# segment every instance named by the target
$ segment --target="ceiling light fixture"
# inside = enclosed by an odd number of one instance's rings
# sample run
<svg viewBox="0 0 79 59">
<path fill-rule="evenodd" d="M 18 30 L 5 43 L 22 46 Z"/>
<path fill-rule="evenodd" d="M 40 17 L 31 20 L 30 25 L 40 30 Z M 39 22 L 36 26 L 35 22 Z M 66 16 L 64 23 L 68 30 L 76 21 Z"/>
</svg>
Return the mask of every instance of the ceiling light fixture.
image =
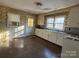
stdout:
<svg viewBox="0 0 79 59">
<path fill-rule="evenodd" d="M 43 4 L 40 2 L 36 2 L 35 4 L 37 9 L 41 9 L 41 8 Z"/>
<path fill-rule="evenodd" d="M 41 2 L 36 2 L 35 5 L 36 5 L 36 9 L 43 10 L 51 10 L 51 8 L 45 8 Z"/>
<path fill-rule="evenodd" d="M 40 2 L 36 2 L 37 7 L 38 6 L 42 6 L 43 4 Z"/>
</svg>

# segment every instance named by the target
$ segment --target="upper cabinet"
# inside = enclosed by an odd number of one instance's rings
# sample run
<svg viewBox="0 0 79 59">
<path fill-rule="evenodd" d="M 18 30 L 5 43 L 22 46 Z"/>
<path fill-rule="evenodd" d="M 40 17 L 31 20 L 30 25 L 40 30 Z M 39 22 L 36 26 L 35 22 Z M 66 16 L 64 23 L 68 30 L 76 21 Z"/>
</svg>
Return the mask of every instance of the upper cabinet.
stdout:
<svg viewBox="0 0 79 59">
<path fill-rule="evenodd" d="M 44 15 L 39 15 L 38 18 L 38 23 L 36 24 L 40 25 L 44 25 Z"/>
<path fill-rule="evenodd" d="M 69 13 L 68 17 L 66 21 L 65 27 L 74 27 L 79 28 L 79 6 L 72 8 L 71 9 Z"/>
</svg>

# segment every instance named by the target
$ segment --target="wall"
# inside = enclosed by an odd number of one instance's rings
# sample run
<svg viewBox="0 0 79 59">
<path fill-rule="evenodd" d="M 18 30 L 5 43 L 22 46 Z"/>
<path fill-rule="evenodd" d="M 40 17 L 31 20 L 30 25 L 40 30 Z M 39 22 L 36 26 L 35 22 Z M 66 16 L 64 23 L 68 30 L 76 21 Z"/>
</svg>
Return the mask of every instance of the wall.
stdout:
<svg viewBox="0 0 79 59">
<path fill-rule="evenodd" d="M 18 28 L 22 26 L 24 26 L 24 30 L 23 31 L 24 33 L 20 35 L 18 35 L 18 37 L 31 35 L 34 34 L 34 27 L 32 28 L 28 27 L 27 24 L 27 18 L 29 17 L 33 17 L 35 21 L 35 15 L 29 13 L 19 10 L 7 7 L 3 6 L 0 6 L 0 33 L 3 32 L 8 31 L 9 32 L 9 36 L 12 38 L 13 37 L 15 37 L 15 28 L 11 27 L 8 27 L 7 24 L 7 14 L 8 12 L 20 15 L 20 25 L 21 26 L 17 27 Z M 35 24 L 34 23 L 34 25 L 35 25 Z"/>
</svg>

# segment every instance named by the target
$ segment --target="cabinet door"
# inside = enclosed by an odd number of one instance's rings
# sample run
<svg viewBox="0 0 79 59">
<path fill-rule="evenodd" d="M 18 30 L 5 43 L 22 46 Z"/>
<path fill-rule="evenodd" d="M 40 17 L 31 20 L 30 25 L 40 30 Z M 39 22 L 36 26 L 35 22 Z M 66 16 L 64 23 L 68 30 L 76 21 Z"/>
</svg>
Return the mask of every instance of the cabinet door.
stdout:
<svg viewBox="0 0 79 59">
<path fill-rule="evenodd" d="M 62 33 L 57 33 L 57 44 L 61 46 L 63 46 L 64 36 L 64 34 Z"/>
<path fill-rule="evenodd" d="M 49 39 L 47 39 L 51 42 L 56 44 L 57 38 L 56 40 L 56 35 L 58 35 L 54 32 L 50 32 L 49 35 Z"/>
<path fill-rule="evenodd" d="M 39 29 L 35 29 L 35 35 L 40 36 L 40 30 Z"/>
<path fill-rule="evenodd" d="M 35 32 L 36 35 L 47 40 L 48 38 L 48 32 L 46 30 L 42 29 L 36 29 Z"/>
<path fill-rule="evenodd" d="M 43 32 L 44 34 L 43 29 L 39 29 L 39 35 L 42 39 L 43 37 Z"/>
<path fill-rule="evenodd" d="M 45 30 L 43 30 L 42 34 L 42 38 L 46 39 L 47 41 L 48 39 L 49 32 Z"/>
</svg>

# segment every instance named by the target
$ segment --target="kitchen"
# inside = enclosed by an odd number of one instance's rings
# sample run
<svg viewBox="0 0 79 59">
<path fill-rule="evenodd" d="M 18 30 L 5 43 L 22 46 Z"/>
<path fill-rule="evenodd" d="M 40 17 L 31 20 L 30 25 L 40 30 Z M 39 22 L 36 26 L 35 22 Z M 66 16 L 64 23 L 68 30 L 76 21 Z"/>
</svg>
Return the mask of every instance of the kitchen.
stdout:
<svg viewBox="0 0 79 59">
<path fill-rule="evenodd" d="M 79 58 L 79 40 L 79 1 L 77 0 L 68 0 L 70 1 L 62 0 L 58 1 L 52 0 L 46 1 L 48 0 L 42 0 L 38 1 L 38 0 L 35 1 L 29 0 L 30 1 L 26 0 L 21 1 L 17 0 L 2 0 L 2 1 L 0 0 L 0 49 L 1 47 L 0 53 L 0 57 L 4 58 L 4 57 L 8 58 L 12 57 L 12 58 L 16 57 L 35 58 Z"/>
<path fill-rule="evenodd" d="M 79 49 L 78 45 L 79 45 L 78 43 L 79 39 L 79 19 L 78 21 L 79 13 L 79 6 L 75 6 L 77 7 L 74 7 L 70 9 L 65 9 L 64 11 L 62 10 L 53 12 L 53 13 L 49 14 L 39 15 L 38 18 L 38 25 L 40 25 L 40 27 L 37 27 L 36 30 L 35 34 L 38 36 L 43 38 L 47 40 L 60 46 L 62 46 L 62 57 L 78 57 L 79 56 L 78 52 L 79 54 Z M 65 27 L 65 31 L 64 32 L 58 31 L 56 31 L 45 29 L 44 28 L 42 25 L 46 24 L 43 22 L 45 21 L 44 16 L 46 15 L 50 15 L 54 13 L 55 14 L 56 13 L 60 12 L 58 13 L 64 12 L 68 12 L 69 10 L 69 13 L 66 17 L 64 27 Z M 67 40 L 69 38 L 71 38 L 71 41 L 64 41 Z M 65 49 L 69 48 L 68 49 L 68 50 Z M 67 53 L 65 52 L 68 51 Z M 74 54 L 72 53 L 75 52 Z M 75 39 L 77 40 L 74 40 Z"/>
</svg>

